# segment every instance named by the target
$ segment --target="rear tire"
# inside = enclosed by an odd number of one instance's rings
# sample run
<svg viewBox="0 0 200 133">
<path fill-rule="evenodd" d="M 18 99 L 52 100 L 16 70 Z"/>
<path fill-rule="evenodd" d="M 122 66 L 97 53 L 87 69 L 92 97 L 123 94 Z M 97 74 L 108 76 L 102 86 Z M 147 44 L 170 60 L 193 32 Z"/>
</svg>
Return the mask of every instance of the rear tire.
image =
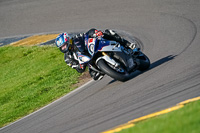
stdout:
<svg viewBox="0 0 200 133">
<path fill-rule="evenodd" d="M 138 70 L 143 71 L 147 70 L 150 66 L 150 61 L 148 57 L 144 54 L 142 54 L 142 55 L 137 57 L 137 59 L 139 59 L 140 64 Z"/>
</svg>

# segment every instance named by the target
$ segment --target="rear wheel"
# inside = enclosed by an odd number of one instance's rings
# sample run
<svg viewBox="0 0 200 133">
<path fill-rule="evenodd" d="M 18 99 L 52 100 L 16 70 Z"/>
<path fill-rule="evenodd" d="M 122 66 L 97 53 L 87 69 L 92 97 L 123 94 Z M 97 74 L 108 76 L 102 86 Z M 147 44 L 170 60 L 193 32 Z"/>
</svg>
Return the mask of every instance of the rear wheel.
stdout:
<svg viewBox="0 0 200 133">
<path fill-rule="evenodd" d="M 138 70 L 143 71 L 147 70 L 150 66 L 150 61 L 148 57 L 144 54 L 143 53 L 136 58 L 139 59 L 140 64 Z"/>
</svg>

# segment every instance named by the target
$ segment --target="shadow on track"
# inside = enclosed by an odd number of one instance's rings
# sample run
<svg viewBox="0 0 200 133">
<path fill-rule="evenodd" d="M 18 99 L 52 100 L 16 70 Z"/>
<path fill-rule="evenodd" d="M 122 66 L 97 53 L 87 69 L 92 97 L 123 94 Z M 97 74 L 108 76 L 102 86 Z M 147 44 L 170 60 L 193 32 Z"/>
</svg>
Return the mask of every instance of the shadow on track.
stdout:
<svg viewBox="0 0 200 133">
<path fill-rule="evenodd" d="M 174 59 L 177 55 L 171 55 L 167 56 L 163 58 L 158 60 L 150 65 L 150 67 L 147 71 L 152 69 L 160 65 L 165 63 Z"/>
<path fill-rule="evenodd" d="M 149 69 L 144 71 L 140 71 L 136 70 L 136 71 L 132 73 L 134 74 L 131 74 L 131 76 L 127 81 L 132 79 L 143 73 L 145 73 L 145 72 L 155 68 L 161 65 L 174 59 L 177 55 L 169 55 L 156 61 L 151 64 Z M 115 79 L 111 81 L 107 84 L 111 84 L 117 81 L 118 80 L 116 80 Z"/>
</svg>

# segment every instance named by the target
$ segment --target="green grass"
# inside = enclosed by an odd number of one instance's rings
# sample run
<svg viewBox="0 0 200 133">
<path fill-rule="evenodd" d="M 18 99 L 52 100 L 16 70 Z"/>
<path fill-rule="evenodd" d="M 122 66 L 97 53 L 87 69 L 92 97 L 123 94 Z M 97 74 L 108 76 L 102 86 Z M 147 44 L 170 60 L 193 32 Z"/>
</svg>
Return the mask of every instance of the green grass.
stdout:
<svg viewBox="0 0 200 133">
<path fill-rule="evenodd" d="M 71 91 L 76 88 L 71 85 L 78 82 L 78 78 L 80 74 L 76 72 L 76 70 L 69 68 L 64 61 L 63 54 L 55 47 L 45 46 L 41 47 L 35 46 L 14 47 L 8 46 L 6 47 L 0 47 L 0 127 L 1 127 L 22 117 L 32 112 L 56 99 Z"/>
<path fill-rule="evenodd" d="M 167 114 L 163 115 L 141 122 L 137 123 L 134 127 L 127 129 L 125 129 L 117 133 L 200 133 L 200 101 L 195 101 L 197 102 L 191 103 L 178 110 L 171 112 Z"/>
</svg>

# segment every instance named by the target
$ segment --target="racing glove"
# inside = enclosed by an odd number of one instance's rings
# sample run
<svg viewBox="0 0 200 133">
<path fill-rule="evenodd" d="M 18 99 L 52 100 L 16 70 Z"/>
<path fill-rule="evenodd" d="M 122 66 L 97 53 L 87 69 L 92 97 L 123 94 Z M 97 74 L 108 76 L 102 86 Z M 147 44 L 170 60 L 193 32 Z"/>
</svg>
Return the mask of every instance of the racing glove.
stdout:
<svg viewBox="0 0 200 133">
<path fill-rule="evenodd" d="M 79 64 L 77 60 L 73 60 L 73 62 L 72 60 L 69 66 L 75 69 L 79 66 Z"/>
</svg>

